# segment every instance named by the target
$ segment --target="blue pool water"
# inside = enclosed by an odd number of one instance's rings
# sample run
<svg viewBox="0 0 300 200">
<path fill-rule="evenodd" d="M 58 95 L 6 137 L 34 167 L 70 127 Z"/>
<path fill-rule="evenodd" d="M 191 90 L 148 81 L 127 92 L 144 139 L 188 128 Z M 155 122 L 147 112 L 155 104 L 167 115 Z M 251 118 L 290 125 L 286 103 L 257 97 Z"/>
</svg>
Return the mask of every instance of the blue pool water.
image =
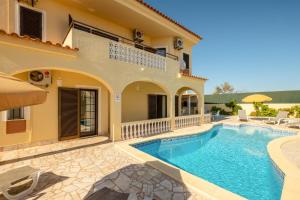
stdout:
<svg viewBox="0 0 300 200">
<path fill-rule="evenodd" d="M 283 182 L 283 178 L 273 165 L 267 153 L 267 144 L 272 140 L 284 136 L 291 135 L 291 133 L 285 133 L 272 131 L 272 129 L 245 125 L 240 127 L 226 126 L 217 126 L 205 133 L 189 136 L 155 140 L 149 142 L 132 145 L 136 148 L 142 151 L 160 159 L 178 167 L 192 174 L 202 178 L 230 191 L 238 194 L 248 199 L 255 200 L 278 200 L 280 199 Z"/>
</svg>

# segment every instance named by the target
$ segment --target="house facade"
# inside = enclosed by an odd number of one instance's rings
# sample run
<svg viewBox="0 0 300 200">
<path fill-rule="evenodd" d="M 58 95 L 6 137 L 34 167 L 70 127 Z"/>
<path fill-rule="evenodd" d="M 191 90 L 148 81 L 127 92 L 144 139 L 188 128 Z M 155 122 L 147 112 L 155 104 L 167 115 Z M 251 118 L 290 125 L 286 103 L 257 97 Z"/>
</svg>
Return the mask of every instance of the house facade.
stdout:
<svg viewBox="0 0 300 200">
<path fill-rule="evenodd" d="M 201 41 L 201 37 L 186 28 L 163 14 L 154 8 L 139 0 L 100 0 L 94 1 L 78 0 L 74 1 L 66 0 L 0 0 L 0 71 L 9 74 L 45 89 L 48 93 L 46 102 L 42 104 L 23 108 L 18 108 L 1 112 L 0 131 L 0 146 L 4 146 L 62 140 L 95 135 L 109 136 L 111 140 L 119 140 L 164 132 L 189 125 L 195 125 L 203 122 L 204 112 L 204 86 L 206 79 L 192 75 L 192 47 Z M 188 118 L 184 118 L 179 111 L 182 106 L 181 100 L 187 90 L 192 90 L 197 98 L 196 109 L 197 113 Z"/>
</svg>

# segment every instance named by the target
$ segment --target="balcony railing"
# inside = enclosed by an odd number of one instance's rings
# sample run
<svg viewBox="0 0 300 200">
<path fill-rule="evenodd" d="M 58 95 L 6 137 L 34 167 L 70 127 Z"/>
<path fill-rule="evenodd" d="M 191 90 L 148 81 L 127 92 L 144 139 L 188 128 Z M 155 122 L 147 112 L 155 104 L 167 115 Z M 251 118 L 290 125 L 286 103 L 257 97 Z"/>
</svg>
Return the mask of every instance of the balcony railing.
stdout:
<svg viewBox="0 0 300 200">
<path fill-rule="evenodd" d="M 124 140 L 141 137 L 149 136 L 161 133 L 170 131 L 171 129 L 171 119 L 169 118 L 163 118 L 161 119 L 146 120 L 122 123 L 121 126 L 121 134 L 122 140 Z"/>
<path fill-rule="evenodd" d="M 109 44 L 109 58 L 115 60 L 121 61 L 123 62 L 135 64 L 150 68 L 157 69 L 164 71 L 166 71 L 166 61 L 165 57 L 155 54 L 144 51 L 128 45 L 123 44 L 116 42 L 110 41 Z"/>
<path fill-rule="evenodd" d="M 163 58 L 167 57 L 174 60 L 178 61 L 178 56 L 168 53 L 164 55 L 157 54 L 157 49 L 154 48 L 150 46 L 140 43 L 136 43 L 136 42 L 132 40 L 116 34 L 97 28 L 81 22 L 75 20 L 70 16 L 69 15 L 69 20 L 70 30 L 73 28 L 98 36 L 103 37 L 112 41 L 119 43 L 123 43 L 134 48 L 154 55 L 159 56 Z"/>
<path fill-rule="evenodd" d="M 175 117 L 175 128 L 177 129 L 186 127 L 195 126 L 199 126 L 201 123 L 201 115 L 199 114 L 197 115 L 193 115 L 181 116 Z"/>
<path fill-rule="evenodd" d="M 210 123 L 212 118 L 212 116 L 209 112 L 209 114 L 204 114 L 203 121 L 203 123 Z"/>
</svg>

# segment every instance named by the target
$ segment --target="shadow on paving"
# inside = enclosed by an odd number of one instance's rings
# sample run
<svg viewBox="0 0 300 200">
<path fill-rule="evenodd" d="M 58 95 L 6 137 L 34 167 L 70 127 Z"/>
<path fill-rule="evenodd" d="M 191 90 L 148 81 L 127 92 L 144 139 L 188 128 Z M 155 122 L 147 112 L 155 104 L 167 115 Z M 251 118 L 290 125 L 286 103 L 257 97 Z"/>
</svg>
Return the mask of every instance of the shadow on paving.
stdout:
<svg viewBox="0 0 300 200">
<path fill-rule="evenodd" d="M 176 179 L 181 181 L 181 175 L 179 170 L 175 168 L 158 161 L 152 161 L 141 164 L 132 164 L 122 168 L 107 175 L 93 184 L 88 193 L 84 199 L 87 200 L 92 200 L 97 199 L 106 200 L 110 199 L 108 194 L 107 199 L 104 194 L 108 189 L 113 190 L 116 194 L 121 193 L 129 195 L 128 200 L 143 200 L 146 196 L 150 199 L 160 200 L 177 199 L 188 199 L 191 195 L 187 187 L 182 183 L 166 175 L 157 169 L 161 169 L 161 166 L 164 165 L 164 171 L 172 172 L 172 176 L 177 178 Z"/>
<path fill-rule="evenodd" d="M 32 194 L 23 199 L 33 198 L 31 199 L 38 199 L 47 193 L 43 192 L 43 191 L 52 186 L 69 178 L 69 177 L 64 176 L 60 176 L 55 174 L 51 172 L 48 172 L 41 174 L 37 186 L 34 190 Z M 32 181 L 31 181 L 27 183 L 29 184 L 25 184 L 18 186 L 14 187 L 10 194 L 15 194 L 25 190 L 25 189 L 29 188 Z M 0 200 L 6 200 L 6 199 L 1 193 L 0 198 Z"/>
</svg>

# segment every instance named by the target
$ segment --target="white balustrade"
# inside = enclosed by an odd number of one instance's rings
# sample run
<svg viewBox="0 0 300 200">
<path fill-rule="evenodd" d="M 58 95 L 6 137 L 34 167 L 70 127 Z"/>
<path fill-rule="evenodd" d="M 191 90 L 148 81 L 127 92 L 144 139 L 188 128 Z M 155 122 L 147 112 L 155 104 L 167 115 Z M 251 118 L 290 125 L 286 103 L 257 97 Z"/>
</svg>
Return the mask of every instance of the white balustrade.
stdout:
<svg viewBox="0 0 300 200">
<path fill-rule="evenodd" d="M 204 114 L 203 123 L 210 123 L 212 118 L 211 114 L 210 113 L 208 114 Z"/>
<path fill-rule="evenodd" d="M 170 131 L 171 127 L 171 122 L 170 118 L 161 118 L 163 119 L 159 119 L 147 120 L 130 122 L 122 123 L 121 126 L 122 130 L 121 131 L 122 140 L 124 140 L 141 137 L 154 135 L 157 134 Z"/>
<path fill-rule="evenodd" d="M 200 114 L 198 115 L 193 115 L 181 116 L 175 117 L 175 127 L 176 129 L 181 128 L 192 126 L 197 126 L 201 124 L 201 116 Z"/>
<path fill-rule="evenodd" d="M 152 68 L 164 71 L 166 71 L 166 58 L 162 56 L 145 51 L 123 43 L 110 41 L 109 44 L 109 58 L 115 60 L 144 66 L 145 67 Z"/>
</svg>

